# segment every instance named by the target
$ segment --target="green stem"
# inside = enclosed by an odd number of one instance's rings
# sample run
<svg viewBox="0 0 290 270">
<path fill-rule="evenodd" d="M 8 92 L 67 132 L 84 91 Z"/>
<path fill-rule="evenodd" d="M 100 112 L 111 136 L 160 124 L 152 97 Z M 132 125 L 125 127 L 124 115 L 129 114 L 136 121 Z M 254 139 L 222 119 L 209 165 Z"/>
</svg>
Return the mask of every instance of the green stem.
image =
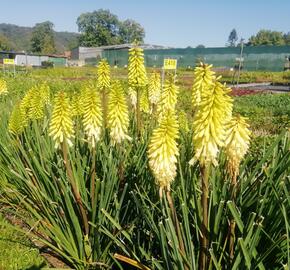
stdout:
<svg viewBox="0 0 290 270">
<path fill-rule="evenodd" d="M 172 217 L 175 227 L 176 232 L 178 237 L 179 245 L 179 247 L 183 255 L 185 256 L 185 249 L 183 240 L 179 223 L 175 207 L 174 208 L 174 203 L 172 197 L 171 198 L 171 193 L 169 188 L 167 188 L 166 191 L 166 196 L 169 206 L 171 210 Z M 187 265 L 186 267 L 185 265 L 184 269 L 188 269 Z"/>
<path fill-rule="evenodd" d="M 202 222 L 201 226 L 200 245 L 199 266 L 199 270 L 205 270 L 207 269 L 208 261 L 208 248 L 209 244 L 208 225 L 208 206 L 209 184 L 209 175 L 210 165 L 204 165 L 202 167 L 201 165 L 201 170 L 202 192 L 201 198 L 202 212 Z"/>
<path fill-rule="evenodd" d="M 89 234 L 89 229 L 88 220 L 84 206 L 82 202 L 80 194 L 75 182 L 71 166 L 70 162 L 68 158 L 68 151 L 67 146 L 65 142 L 64 141 L 61 145 L 63 155 L 64 163 L 64 164 L 66 168 L 67 175 L 71 185 L 74 197 L 79 207 L 82 219 L 85 232 L 85 236 Z"/>
<path fill-rule="evenodd" d="M 118 168 L 119 184 L 120 189 L 123 189 L 125 185 L 125 169 L 124 158 L 126 154 L 126 150 L 122 145 L 118 145 L 117 147 L 118 151 L 118 155 L 121 157 Z"/>
<path fill-rule="evenodd" d="M 232 217 L 230 221 L 229 236 L 229 249 L 230 259 L 231 263 L 234 257 L 234 251 L 235 235 L 235 231 L 236 223 L 233 217 Z M 231 199 L 235 204 L 236 196 L 236 191 L 237 179 L 237 175 L 235 172 L 232 177 L 231 186 Z"/>
<path fill-rule="evenodd" d="M 95 205 L 95 180 L 96 170 L 95 166 L 96 160 L 95 155 L 96 157 L 96 151 L 95 147 L 94 147 L 91 152 L 92 156 L 92 160 L 91 173 L 91 201 L 92 209 L 94 209 Z"/>
<path fill-rule="evenodd" d="M 140 105 L 141 91 L 140 87 L 137 87 L 136 89 L 137 93 L 137 97 L 136 110 L 137 126 L 137 135 L 140 136 L 141 128 L 141 114 Z"/>
<path fill-rule="evenodd" d="M 108 108 L 107 99 L 107 93 L 106 89 L 102 89 L 102 100 L 103 116 L 103 128 L 106 129 L 107 125 L 107 116 L 108 110 L 107 106 Z"/>
</svg>

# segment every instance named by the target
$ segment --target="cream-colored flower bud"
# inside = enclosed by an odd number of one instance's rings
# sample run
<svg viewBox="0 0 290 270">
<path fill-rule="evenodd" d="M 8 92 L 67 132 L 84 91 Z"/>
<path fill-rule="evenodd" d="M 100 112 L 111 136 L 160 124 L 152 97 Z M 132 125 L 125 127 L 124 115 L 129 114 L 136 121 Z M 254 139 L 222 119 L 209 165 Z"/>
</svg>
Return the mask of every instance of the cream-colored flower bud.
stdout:
<svg viewBox="0 0 290 270">
<path fill-rule="evenodd" d="M 88 138 L 88 141 L 92 146 L 94 148 L 96 144 L 100 139 L 102 128 L 102 116 L 101 103 L 99 95 L 95 89 L 93 88 L 88 88 L 86 91 L 86 96 L 83 102 L 83 121 L 84 129 Z"/>
<path fill-rule="evenodd" d="M 193 120 L 193 129 L 194 133 L 193 138 L 193 142 L 195 154 L 193 159 L 189 162 L 191 164 L 198 160 L 202 166 L 211 163 L 217 166 L 217 157 L 220 147 L 224 146 L 224 142 L 226 138 L 226 133 L 225 126 L 231 117 L 232 109 L 232 98 L 228 94 L 228 90 L 224 85 L 217 81 L 212 87 L 207 87 L 205 91 L 203 92 L 199 106 Z"/>
<path fill-rule="evenodd" d="M 127 106 L 126 99 L 123 88 L 120 82 L 117 81 L 113 83 L 111 91 L 109 96 L 108 115 L 108 126 L 110 130 L 110 135 L 113 143 L 120 143 L 126 139 L 130 140 L 132 139 L 128 136 L 129 118 L 128 108 Z"/>
<path fill-rule="evenodd" d="M 245 118 L 241 116 L 235 116 L 237 117 L 232 117 L 231 121 L 227 124 L 226 129 L 225 151 L 227 156 L 228 168 L 229 172 L 232 177 L 236 177 L 239 172 L 239 166 L 241 161 L 244 157 L 249 149 L 250 139 L 250 135 L 251 133 L 249 129 L 249 125 L 247 123 Z"/>
<path fill-rule="evenodd" d="M 137 102 L 137 92 L 131 87 L 129 87 L 128 90 L 128 94 L 132 105 L 134 110 L 136 110 Z"/>
<path fill-rule="evenodd" d="M 193 108 L 196 110 L 199 105 L 201 101 L 201 96 L 204 91 L 208 88 L 212 87 L 214 84 L 215 76 L 215 72 L 211 71 L 212 65 L 208 65 L 203 63 L 200 63 L 194 70 L 194 82 L 192 88 L 192 100 Z"/>
<path fill-rule="evenodd" d="M 159 121 L 163 117 L 163 113 L 169 111 L 174 111 L 177 103 L 177 101 L 179 90 L 178 86 L 176 85 L 175 76 L 171 74 L 167 75 L 169 76 L 167 80 L 165 82 L 157 108 L 158 117 Z"/>
<path fill-rule="evenodd" d="M 99 61 L 97 71 L 97 86 L 98 88 L 104 90 L 102 89 L 106 89 L 108 90 L 110 86 L 110 67 L 106 59 L 103 59 Z"/>
<path fill-rule="evenodd" d="M 67 142 L 69 146 L 72 146 L 72 139 L 74 135 L 73 124 L 73 122 L 71 114 L 71 108 L 68 97 L 67 96 L 64 92 L 59 92 L 56 96 L 55 98 L 54 105 L 50 122 L 49 133 L 52 137 L 55 142 L 55 147 L 58 148 L 63 142 Z"/>
<path fill-rule="evenodd" d="M 164 116 L 161 120 L 159 125 L 153 132 L 148 149 L 149 165 L 152 171 L 155 178 L 156 182 L 160 187 L 162 191 L 162 189 L 170 189 L 170 185 L 174 179 L 176 175 L 177 165 L 176 167 L 177 159 L 178 154 L 179 156 L 178 146 L 176 141 L 178 137 L 178 122 L 174 112 L 172 111 L 167 111 Z"/>
<path fill-rule="evenodd" d="M 148 87 L 148 91 L 149 99 L 151 106 L 153 105 L 157 105 L 158 102 L 160 98 L 161 90 L 161 83 L 160 74 L 157 72 L 153 72 L 155 73 L 152 73 L 149 79 Z"/>
<path fill-rule="evenodd" d="M 146 70 L 144 62 L 144 56 L 143 49 L 139 48 L 137 44 L 135 43 L 133 47 L 129 49 L 128 71 L 128 76 L 129 86 L 134 87 L 143 87 L 148 84 L 147 83 L 147 79 Z"/>
</svg>

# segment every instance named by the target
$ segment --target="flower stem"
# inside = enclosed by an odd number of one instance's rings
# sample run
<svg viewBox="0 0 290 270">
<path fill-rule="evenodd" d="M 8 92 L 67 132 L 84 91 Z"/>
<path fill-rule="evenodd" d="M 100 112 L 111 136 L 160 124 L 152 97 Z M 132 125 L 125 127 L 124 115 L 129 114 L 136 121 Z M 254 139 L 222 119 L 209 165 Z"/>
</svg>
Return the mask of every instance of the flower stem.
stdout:
<svg viewBox="0 0 290 270">
<path fill-rule="evenodd" d="M 230 260 L 232 261 L 234 257 L 234 251 L 235 235 L 235 231 L 236 223 L 233 217 L 232 217 L 230 221 L 229 236 L 229 248 Z M 236 199 L 236 191 L 237 179 L 237 175 L 235 172 L 233 176 L 232 175 L 231 188 L 231 199 L 234 203 Z"/>
<path fill-rule="evenodd" d="M 95 180 L 96 170 L 95 166 L 96 160 L 95 155 L 96 157 L 96 150 L 94 146 L 91 152 L 92 158 L 91 175 L 91 203 L 92 209 L 94 209 L 95 203 L 95 183 L 96 185 Z"/>
<path fill-rule="evenodd" d="M 169 206 L 171 210 L 172 217 L 175 227 L 176 232 L 178 237 L 179 247 L 183 255 L 185 255 L 185 249 L 183 239 L 181 233 L 181 232 L 177 215 L 173 200 L 171 196 L 171 193 L 169 188 L 167 188 L 166 191 L 166 196 Z M 188 267 L 186 265 L 184 269 L 188 269 Z"/>
<path fill-rule="evenodd" d="M 202 211 L 202 222 L 201 226 L 200 245 L 199 266 L 199 270 L 203 270 L 207 269 L 208 259 L 208 248 L 209 244 L 208 225 L 208 207 L 209 181 L 209 175 L 210 165 L 202 165 L 201 168 L 202 191 L 201 199 Z"/>
<path fill-rule="evenodd" d="M 102 89 L 102 100 L 103 116 L 103 128 L 106 129 L 107 125 L 107 116 L 108 110 L 107 97 L 107 93 L 106 89 Z"/>
<path fill-rule="evenodd" d="M 136 88 L 137 93 L 137 97 L 136 110 L 137 126 L 137 133 L 138 137 L 140 136 L 141 128 L 141 117 L 140 104 L 141 92 L 141 88 L 139 87 Z"/>
<path fill-rule="evenodd" d="M 65 142 L 62 142 L 61 145 L 63 155 L 64 163 L 64 164 L 66 168 L 67 175 L 71 185 L 74 197 L 79 207 L 82 219 L 85 232 L 85 235 L 88 235 L 89 231 L 88 219 L 86 213 L 84 206 L 82 202 L 80 194 L 73 176 L 73 174 L 70 162 L 68 158 L 68 151 L 67 146 Z"/>
</svg>

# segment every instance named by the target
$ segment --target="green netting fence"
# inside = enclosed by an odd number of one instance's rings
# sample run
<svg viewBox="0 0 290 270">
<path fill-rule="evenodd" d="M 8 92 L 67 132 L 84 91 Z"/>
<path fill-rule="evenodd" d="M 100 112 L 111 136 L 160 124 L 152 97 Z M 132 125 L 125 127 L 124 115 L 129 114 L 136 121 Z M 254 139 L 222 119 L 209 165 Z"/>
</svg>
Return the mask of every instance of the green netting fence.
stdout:
<svg viewBox="0 0 290 270">
<path fill-rule="evenodd" d="M 227 68 L 232 68 L 238 63 L 240 55 L 240 47 L 228 47 L 224 48 L 196 48 L 174 49 L 152 49 L 144 50 L 145 59 L 147 67 L 162 67 L 164 58 L 174 58 L 178 60 L 178 67 L 188 68 L 189 66 L 194 67 L 198 61 L 202 60 L 208 63 L 212 64 L 216 67 Z M 243 70 L 258 70 L 281 71 L 283 70 L 286 62 L 286 58 L 290 57 L 290 46 L 269 46 L 251 47 L 245 46 L 243 50 Z M 102 57 L 107 59 L 111 65 L 124 66 L 128 64 L 128 52 L 127 48 L 122 50 L 106 50 L 102 52 Z"/>
</svg>

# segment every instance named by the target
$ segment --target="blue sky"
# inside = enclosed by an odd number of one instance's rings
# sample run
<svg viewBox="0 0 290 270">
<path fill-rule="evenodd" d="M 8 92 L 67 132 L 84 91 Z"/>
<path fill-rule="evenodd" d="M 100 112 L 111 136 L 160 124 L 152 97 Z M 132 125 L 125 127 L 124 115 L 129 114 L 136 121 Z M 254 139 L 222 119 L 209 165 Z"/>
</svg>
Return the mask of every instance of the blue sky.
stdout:
<svg viewBox="0 0 290 270">
<path fill-rule="evenodd" d="M 208 47 L 217 47 L 224 46 L 226 42 L 230 31 L 236 27 L 239 37 L 248 38 L 261 29 L 268 29 L 286 32 L 290 31 L 290 0 L 243 0 L 239 1 L 235 0 L 201 0 L 197 1 L 191 0 L 154 0 L 139 1 L 135 0 L 71 0 L 1 0 L 0 22 L 11 23 L 26 26 L 33 26 L 35 23 L 49 20 L 53 22 L 57 31 L 77 31 L 76 19 L 81 13 L 96 10 L 100 8 L 108 9 L 122 20 L 129 18 L 136 20 L 145 28 L 146 34 L 145 42 L 148 43 L 178 47 L 195 46 L 202 43 Z"/>
</svg>

